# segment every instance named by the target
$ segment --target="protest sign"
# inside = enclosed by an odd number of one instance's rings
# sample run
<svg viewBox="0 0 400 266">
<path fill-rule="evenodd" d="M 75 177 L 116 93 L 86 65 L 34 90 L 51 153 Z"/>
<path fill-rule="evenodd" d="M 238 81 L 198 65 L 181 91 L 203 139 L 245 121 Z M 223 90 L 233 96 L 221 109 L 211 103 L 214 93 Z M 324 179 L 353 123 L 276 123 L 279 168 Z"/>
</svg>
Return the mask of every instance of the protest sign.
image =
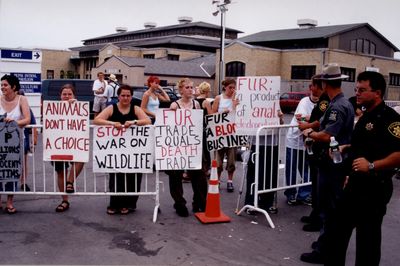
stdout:
<svg viewBox="0 0 400 266">
<path fill-rule="evenodd" d="M 187 109 L 179 109 L 175 110 L 163 109 L 159 109 L 156 113 L 155 144 L 156 168 L 158 170 L 185 170 L 201 169 L 202 157 L 202 145 L 203 123 L 203 110 Z"/>
<path fill-rule="evenodd" d="M 154 160 L 154 126 L 133 126 L 126 128 L 118 129 L 112 126 L 94 126 L 93 155 L 93 173 L 152 173 Z"/>
<path fill-rule="evenodd" d="M 65 101 L 43 101 L 43 157 L 44 161 L 65 161 L 88 162 L 89 158 L 89 102 L 83 102 L 77 101 L 73 102 Z"/>
<path fill-rule="evenodd" d="M 207 126 L 205 131 L 207 143 L 207 150 L 210 151 L 217 150 L 221 149 L 225 147 L 233 147 L 242 146 L 246 144 L 247 136 L 236 135 L 235 112 L 230 112 L 228 113 L 218 113 L 210 115 L 207 115 L 205 119 Z"/>
<path fill-rule="evenodd" d="M 280 83 L 280 76 L 264 76 L 262 77 L 238 77 L 237 82 L 237 88 L 236 97 L 239 101 L 239 104 L 236 108 L 236 118 L 237 134 L 242 135 L 255 135 L 260 126 L 279 125 L 279 118 L 277 114 L 279 107 Z"/>
<path fill-rule="evenodd" d="M 0 181 L 6 180 L 11 181 L 18 181 L 20 176 L 22 172 L 23 152 L 22 140 L 23 138 L 22 130 L 20 129 L 15 121 L 10 122 L 0 122 Z"/>
</svg>

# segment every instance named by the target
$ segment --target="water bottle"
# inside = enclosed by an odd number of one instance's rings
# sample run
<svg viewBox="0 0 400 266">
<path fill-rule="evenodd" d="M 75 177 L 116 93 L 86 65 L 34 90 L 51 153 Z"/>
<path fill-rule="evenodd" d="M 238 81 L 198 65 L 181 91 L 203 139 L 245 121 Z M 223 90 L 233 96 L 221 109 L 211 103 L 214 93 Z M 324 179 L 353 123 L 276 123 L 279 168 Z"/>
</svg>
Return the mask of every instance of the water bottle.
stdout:
<svg viewBox="0 0 400 266">
<path fill-rule="evenodd" d="M 313 145 L 314 140 L 312 138 L 308 137 L 305 140 L 305 144 L 306 150 L 308 155 L 313 155 L 312 145 Z"/>
<path fill-rule="evenodd" d="M 339 143 L 334 139 L 336 138 L 332 136 L 331 138 L 330 136 L 330 148 L 332 156 L 333 161 L 336 165 L 337 164 L 342 162 L 342 157 L 339 148 Z"/>
</svg>

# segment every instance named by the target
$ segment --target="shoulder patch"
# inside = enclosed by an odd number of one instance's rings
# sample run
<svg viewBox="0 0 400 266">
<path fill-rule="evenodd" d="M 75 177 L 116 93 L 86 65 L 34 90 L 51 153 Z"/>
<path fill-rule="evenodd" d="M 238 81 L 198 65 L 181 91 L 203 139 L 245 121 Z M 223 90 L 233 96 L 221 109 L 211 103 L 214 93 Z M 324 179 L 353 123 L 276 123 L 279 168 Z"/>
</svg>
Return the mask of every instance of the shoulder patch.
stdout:
<svg viewBox="0 0 400 266">
<path fill-rule="evenodd" d="M 320 111 L 325 112 L 329 104 L 329 102 L 325 100 L 324 100 L 319 103 L 319 107 Z"/>
<path fill-rule="evenodd" d="M 327 118 L 331 121 L 336 121 L 337 119 L 337 112 L 336 110 L 332 110 L 329 114 L 329 118 Z"/>
<path fill-rule="evenodd" d="M 389 125 L 388 130 L 392 135 L 398 138 L 400 138 L 400 122 L 394 122 Z"/>
</svg>

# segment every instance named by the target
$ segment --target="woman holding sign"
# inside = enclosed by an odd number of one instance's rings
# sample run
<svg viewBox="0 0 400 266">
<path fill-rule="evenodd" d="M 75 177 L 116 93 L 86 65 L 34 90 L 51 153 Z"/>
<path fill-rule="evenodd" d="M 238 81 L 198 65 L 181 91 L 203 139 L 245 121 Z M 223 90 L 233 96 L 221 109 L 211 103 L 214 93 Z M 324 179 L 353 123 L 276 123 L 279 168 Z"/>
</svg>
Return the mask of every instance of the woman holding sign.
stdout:
<svg viewBox="0 0 400 266">
<path fill-rule="evenodd" d="M 215 99 L 212 108 L 213 113 L 227 113 L 235 110 L 239 102 L 235 97 L 236 95 L 236 80 L 232 78 L 227 78 L 222 81 L 223 90 L 222 94 L 218 95 Z M 227 192 L 234 192 L 233 182 L 233 178 L 235 169 L 236 157 L 236 148 L 234 147 L 231 148 L 225 147 L 217 151 L 216 157 L 218 164 L 218 178 L 220 179 L 223 168 L 223 161 L 225 154 L 227 157 L 227 164 L 226 169 L 228 173 Z"/>
<path fill-rule="evenodd" d="M 197 170 L 188 170 L 187 174 L 190 178 L 193 191 L 193 199 L 192 208 L 193 212 L 198 212 L 205 211 L 207 191 L 207 179 L 203 169 Z M 178 215 L 182 217 L 187 217 L 189 214 L 186 204 L 186 200 L 183 196 L 183 187 L 182 182 L 183 170 L 167 170 L 166 173 L 169 177 L 170 194 L 174 200 L 174 207 Z M 189 78 L 184 78 L 177 83 L 182 98 L 177 101 L 172 103 L 170 107 L 172 110 L 183 109 L 201 109 L 200 105 L 197 101 L 193 99 L 193 83 Z"/>
<path fill-rule="evenodd" d="M 58 187 L 60 192 L 73 193 L 75 192 L 74 185 L 74 181 L 79 175 L 83 168 L 84 162 L 72 162 L 54 161 L 54 168 L 57 173 Z M 61 101 L 65 101 L 72 102 L 76 101 L 76 92 L 74 86 L 71 84 L 66 84 L 61 87 L 60 94 Z M 56 207 L 55 212 L 63 212 L 69 209 L 70 204 L 69 203 L 67 195 L 62 195 L 62 202 Z M 68 174 L 68 169 L 70 165 L 71 168 Z"/>
<path fill-rule="evenodd" d="M 119 102 L 109 106 L 100 113 L 94 120 L 94 125 L 109 125 L 118 129 L 127 128 L 131 126 L 142 126 L 151 124 L 150 120 L 144 111 L 138 106 L 131 104 L 132 94 L 132 88 L 128 85 L 121 85 L 117 92 Z M 109 178 L 109 188 L 110 192 L 139 192 L 141 183 L 142 173 L 133 174 L 135 173 L 110 173 Z M 131 211 L 135 211 L 138 196 L 110 196 L 110 204 L 107 208 L 107 213 L 111 215 L 118 213 L 126 215 Z"/>
<path fill-rule="evenodd" d="M 2 94 L 0 97 L 0 115 L 4 115 L 3 122 L 10 123 L 14 122 L 21 128 L 29 124 L 31 119 L 29 107 L 28 102 L 26 97 L 18 94 L 20 87 L 19 79 L 13 75 L 4 75 L 1 79 L 1 88 Z M 2 175 L 1 178 L 5 178 L 13 180 L 4 184 L 0 178 L 0 190 L 5 191 L 17 191 L 18 189 L 17 182 L 20 176 L 6 176 Z M 7 201 L 5 211 L 9 214 L 15 214 L 16 210 L 13 205 L 13 195 L 7 195 Z M 0 200 L 0 208 L 1 206 L 1 198 Z"/>
</svg>

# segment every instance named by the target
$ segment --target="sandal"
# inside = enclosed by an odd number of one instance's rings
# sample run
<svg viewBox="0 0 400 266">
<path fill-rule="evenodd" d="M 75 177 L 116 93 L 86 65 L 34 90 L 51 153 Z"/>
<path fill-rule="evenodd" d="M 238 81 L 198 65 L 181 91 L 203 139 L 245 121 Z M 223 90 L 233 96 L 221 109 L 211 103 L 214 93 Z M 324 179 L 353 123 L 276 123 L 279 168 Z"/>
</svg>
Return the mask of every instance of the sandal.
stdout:
<svg viewBox="0 0 400 266">
<path fill-rule="evenodd" d="M 65 192 L 68 193 L 73 193 L 75 192 L 74 187 L 74 186 L 73 182 L 67 181 L 66 183 L 66 187 Z"/>
<path fill-rule="evenodd" d="M 120 211 L 121 216 L 122 215 L 126 215 L 130 213 L 128 212 L 130 212 L 128 208 L 121 208 Z"/>
<path fill-rule="evenodd" d="M 14 214 L 18 211 L 13 207 L 6 207 L 5 210 L 6 213 L 12 215 L 10 214 Z"/>
<path fill-rule="evenodd" d="M 107 214 L 112 215 L 116 214 L 117 213 L 116 209 L 109 206 L 108 208 L 107 206 Z"/>
<path fill-rule="evenodd" d="M 58 212 L 63 212 L 69 209 L 69 205 L 70 205 L 68 201 L 63 200 L 56 208 L 55 211 Z"/>
</svg>

